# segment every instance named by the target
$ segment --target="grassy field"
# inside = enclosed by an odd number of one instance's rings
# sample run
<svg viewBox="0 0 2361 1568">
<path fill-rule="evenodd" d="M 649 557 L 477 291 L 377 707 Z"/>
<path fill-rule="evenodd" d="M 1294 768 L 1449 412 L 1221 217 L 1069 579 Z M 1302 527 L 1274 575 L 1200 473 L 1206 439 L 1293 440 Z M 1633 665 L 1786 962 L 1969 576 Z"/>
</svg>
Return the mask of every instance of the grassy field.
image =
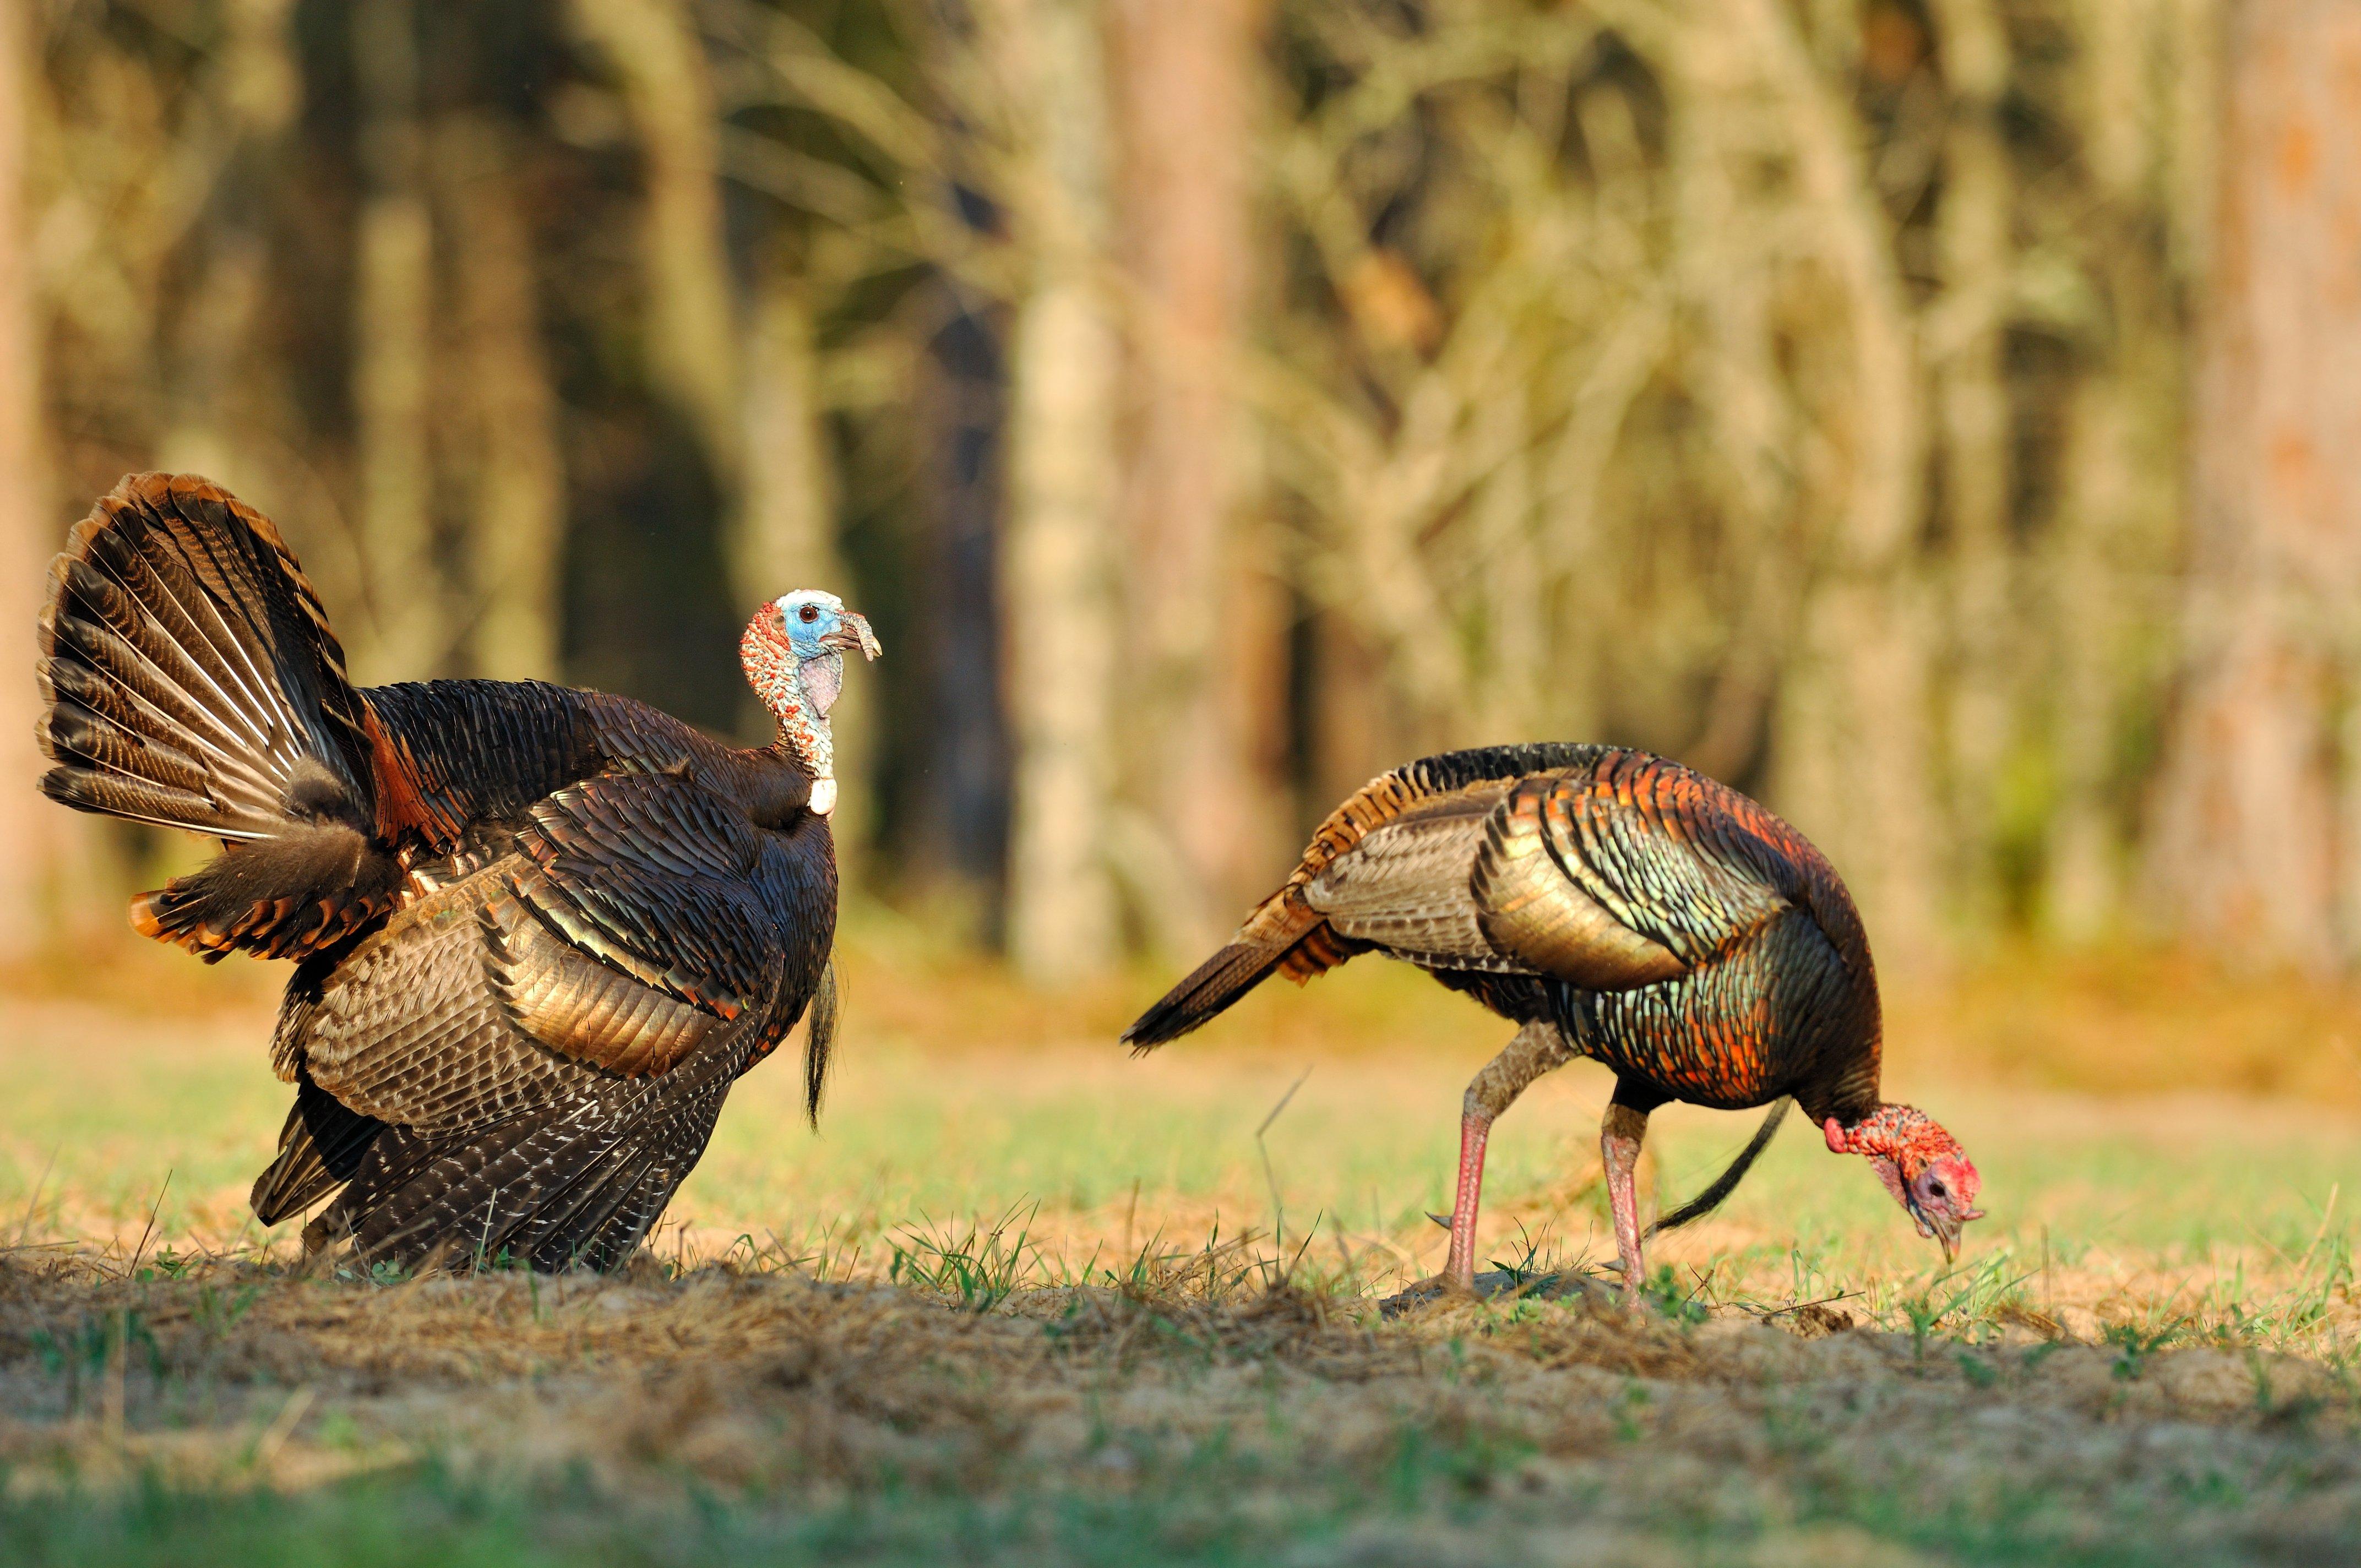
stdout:
<svg viewBox="0 0 2361 1568">
<path fill-rule="evenodd" d="M 1578 1064 L 1535 1088 L 1496 1134 L 1484 1241 L 1490 1259 L 1565 1289 L 1379 1317 L 1376 1301 L 1439 1266 L 1459 1090 L 1506 1031 L 1414 978 L 1376 970 L 1256 1000 L 1203 1038 L 1134 1062 L 1110 1039 L 1153 980 L 1050 1005 L 877 927 L 854 933 L 843 1063 L 818 1136 L 801 1124 L 790 1069 L 750 1076 L 651 1256 L 621 1280 L 364 1280 L 302 1266 L 288 1235 L 258 1234 L 243 1204 L 285 1108 L 264 1058 L 269 973 L 118 959 L 82 974 L 21 977 L 0 1013 L 0 1552 L 9 1563 L 2351 1563 L 2361 1551 L 2361 1408 L 2347 1189 L 2361 1183 L 2361 1006 L 2343 993 L 2205 981 L 2156 961 L 1976 971 L 1896 1003 L 1889 1083 L 1959 1132 L 1985 1172 L 1987 1220 L 1948 1272 L 1862 1169 L 1792 1127 L 1721 1215 L 1661 1244 L 1651 1304 L 1633 1314 L 1578 1281 L 1609 1258 L 1594 1146 L 1606 1075 Z M 1652 1184 L 1666 1202 L 1693 1190 L 1745 1138 L 1752 1118 L 1668 1112 L 1652 1128 Z"/>
</svg>

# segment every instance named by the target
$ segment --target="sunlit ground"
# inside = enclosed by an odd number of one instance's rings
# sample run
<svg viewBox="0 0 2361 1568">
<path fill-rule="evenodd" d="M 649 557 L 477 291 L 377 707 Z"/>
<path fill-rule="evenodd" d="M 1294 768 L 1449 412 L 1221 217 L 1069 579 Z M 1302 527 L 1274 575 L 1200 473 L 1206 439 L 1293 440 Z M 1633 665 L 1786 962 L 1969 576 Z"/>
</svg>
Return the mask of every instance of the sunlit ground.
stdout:
<svg viewBox="0 0 2361 1568">
<path fill-rule="evenodd" d="M 1120 996 L 1043 1007 L 975 970 L 904 968 L 883 942 L 850 959 L 847 1026 L 818 1134 L 803 1119 L 794 1043 L 740 1083 L 658 1245 L 669 1255 L 709 1256 L 736 1244 L 841 1276 L 886 1269 L 896 1237 L 1000 1223 L 1026 1235 L 1045 1276 L 1074 1277 L 1139 1249 L 1252 1231 L 1389 1288 L 1440 1267 L 1444 1234 L 1424 1216 L 1448 1208 L 1460 1090 L 1508 1031 L 1477 1009 L 1401 971 L 1357 965 L 1303 992 L 1275 984 L 1203 1034 L 1137 1059 L 1113 1042 Z M 2000 1256 L 2059 1313 L 2095 1308 L 2130 1289 L 2208 1289 L 2224 1273 L 2257 1287 L 2341 1255 L 2351 1212 L 2340 1197 L 2361 1182 L 2361 1094 L 2260 1097 L 2197 1082 L 2144 1083 L 2143 1032 L 2188 1029 L 2178 1006 L 2141 1008 L 2127 993 L 2113 1024 L 2123 1055 L 2119 1093 L 2048 1087 L 2015 1063 L 1970 1078 L 1970 1007 L 1900 1009 L 1888 1092 L 1927 1105 L 1963 1139 L 1983 1172 L 1988 1221 L 1971 1228 L 1967 1264 Z M 252 1225 L 245 1192 L 271 1153 L 289 1095 L 266 1065 L 269 1000 L 252 974 L 166 975 L 167 997 L 114 985 L 0 1004 L 0 1241 L 234 1249 L 292 1239 Z M 1940 1265 L 1858 1161 L 1829 1156 L 1796 1117 L 1745 1186 L 1712 1221 L 1656 1244 L 1656 1259 L 1751 1292 L 1871 1293 Z M 1483 1234 L 1488 1257 L 1610 1260 L 1594 1137 L 1609 1076 L 1580 1062 L 1543 1080 L 1506 1117 L 1493 1140 Z M 1671 1108 L 1652 1123 L 1653 1187 L 1667 1205 L 1708 1181 L 1751 1132 L 1754 1117 Z M 2327 1038 L 2284 1041 L 2284 1056 L 2324 1056 L 2329 1087 L 2347 1068 Z M 1912 1030 L 1931 1035 L 1926 1067 L 1912 1061 Z"/>
<path fill-rule="evenodd" d="M 1308 990 L 1273 985 L 1229 1019 L 1155 1056 L 1129 1058 L 1113 1040 L 1131 1010 L 1154 994 L 1157 974 L 1053 1003 L 1025 994 L 994 970 L 941 957 L 880 918 L 854 926 L 847 953 L 847 1029 L 816 1135 L 802 1120 L 794 1042 L 740 1085 L 640 1278 L 630 1348 L 496 1348 L 523 1310 L 512 1281 L 429 1298 L 320 1279 L 225 1362 L 236 1337 L 206 1316 L 233 1287 L 242 1299 L 296 1263 L 291 1225 L 268 1235 L 251 1225 L 244 1194 L 267 1161 L 287 1104 L 264 1046 L 271 1007 L 268 970 L 210 970 L 137 951 L 85 972 L 26 977 L 0 1008 L 0 1267 L 26 1292 L 0 1359 L 46 1414 L 0 1431 L 0 1475 L 92 1477 L 158 1463 L 175 1421 L 250 1457 L 283 1426 L 260 1480 L 355 1474 L 412 1478 L 352 1503 L 355 1536 L 420 1509 L 447 1525 L 472 1508 L 529 1537 L 542 1460 L 514 1459 L 509 1489 L 452 1490 L 454 1417 L 420 1435 L 453 1361 L 423 1347 L 453 1335 L 472 1345 L 459 1394 L 469 1410 L 557 1398 L 592 1366 L 635 1368 L 632 1399 L 675 1365 L 740 1365 L 785 1339 L 851 1336 L 880 1361 L 950 1381 L 914 1396 L 928 1409 L 981 1376 L 1009 1393 L 956 1430 L 999 1458 L 987 1479 L 965 1462 L 832 1460 L 823 1504 L 797 1489 L 821 1440 L 771 1391 L 748 1407 L 790 1423 L 764 1442 L 731 1395 L 696 1407 L 733 1422 L 733 1461 L 683 1459 L 686 1436 L 580 1459 L 609 1486 L 617 1475 L 737 1475 L 744 1452 L 799 1453 L 793 1476 L 755 1466 L 803 1526 L 839 1517 L 841 1537 L 754 1532 L 738 1542 L 815 1560 L 925 1561 L 950 1535 L 982 1530 L 1012 1562 L 1043 1547 L 1104 1561 L 1257 1561 L 1251 1521 L 1173 1481 L 1220 1523 L 1193 1533 L 1162 1513 L 961 1524 L 947 1499 L 1066 1497 L 1070 1468 L 1040 1455 L 1100 1452 L 1094 1431 L 1022 1411 L 1091 1400 L 1158 1399 L 1140 1431 L 1187 1434 L 1185 1475 L 1207 1477 L 1286 1425 L 1239 1427 L 1241 1388 L 1223 1367 L 1374 1402 L 1324 1419 L 1430 1445 L 1441 1477 L 1413 1475 L 1385 1507 L 1513 1562 L 1552 1559 L 1500 1522 L 1524 1515 L 1466 1510 L 1503 1475 L 1565 1458 L 1539 1496 L 1586 1493 L 1662 1442 L 1664 1464 L 1730 1464 L 1712 1456 L 1736 1439 L 1699 1422 L 1760 1406 L 1772 1455 L 1735 1461 L 1762 1494 L 1683 1522 L 1651 1504 L 1617 1525 L 1620 1543 L 1737 1542 L 1730 1561 L 1830 1520 L 1928 1561 L 2146 1561 L 2066 1528 L 2077 1508 L 2185 1533 L 2202 1523 L 2220 1561 L 2361 1541 L 2351 1365 L 2351 1194 L 2361 1184 L 2361 1006 L 2338 992 L 2196 977 L 2177 964 L 2127 959 L 1965 969 L 1894 1005 L 1887 1089 L 1937 1113 L 1969 1146 L 1985 1176 L 1989 1218 L 1954 1270 L 1917 1236 L 1860 1163 L 1793 1123 L 1739 1194 L 1710 1221 L 1656 1244 L 1653 1304 L 1610 1345 L 1578 1304 L 1450 1308 L 1380 1328 L 1374 1302 L 1440 1267 L 1460 1090 L 1508 1030 L 1403 970 L 1356 966 Z M 1580 1063 L 1543 1080 L 1493 1137 L 1485 1256 L 1511 1270 L 1576 1269 L 1609 1260 L 1594 1138 L 1609 1081 Z M 1938 1517 L 1883 1519 L 1872 1489 L 1828 1495 L 1785 1469 L 1795 1409 L 1809 1405 L 1839 1453 L 1987 1405 L 1989 1471 L 1945 1481 Z M 99 1510 L 26 1537 L 50 1560 L 158 1551 L 177 1533 L 236 1554 L 280 1550 L 269 1528 L 233 1509 L 146 1527 Z M 1655 1118 L 1646 1184 L 1665 1205 L 1694 1190 L 1751 1133 L 1754 1117 L 1670 1110 Z M 1293 1519 L 1304 1541 L 1353 1536 L 1400 1456 L 1384 1445 L 1298 1458 L 1328 1512 Z M 2259 1446 L 2212 1472 L 2144 1469 L 2139 1424 Z M 861 1511 L 887 1474 L 926 1477 L 948 1513 L 927 1530 Z M 1504 1346 L 1495 1431 L 1489 1395 L 1422 1358 L 1435 1347 Z M 1264 1341 L 1257 1304 L 1276 1278 L 1310 1294 L 1308 1339 Z M 792 1281 L 888 1283 L 858 1334 Z M 955 1324 L 983 1307 L 1026 1371 L 978 1372 Z M 717 1263 L 737 1269 L 754 1299 L 726 1334 L 699 1314 Z M 135 1376 L 109 1416 L 100 1371 L 159 1344 L 151 1399 Z M 1190 1327 L 1093 1339 L 1059 1325 L 1139 1310 Z M 500 1437 L 491 1449 L 544 1456 L 548 1464 L 592 1440 L 569 1418 L 567 1434 Z M 2028 1469 L 2011 1420 L 2045 1421 L 2073 1444 Z M 587 1538 L 547 1561 L 670 1561 Z M 1765 1320 L 1779 1331 L 1709 1351 L 1697 1336 Z M 1518 1380 L 1612 1373 L 1612 1395 Z M 1598 1426 L 1565 1453 L 1543 1430 L 1565 1420 Z M 905 1435 L 911 1419 L 832 1402 Z"/>
</svg>

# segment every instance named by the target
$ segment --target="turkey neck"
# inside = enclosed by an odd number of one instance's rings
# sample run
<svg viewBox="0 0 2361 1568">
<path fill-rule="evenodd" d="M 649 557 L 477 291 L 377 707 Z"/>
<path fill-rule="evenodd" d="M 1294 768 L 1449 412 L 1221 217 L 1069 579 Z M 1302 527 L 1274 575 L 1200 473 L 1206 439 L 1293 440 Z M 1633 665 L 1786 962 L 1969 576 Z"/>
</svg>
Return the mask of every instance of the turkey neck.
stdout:
<svg viewBox="0 0 2361 1568">
<path fill-rule="evenodd" d="M 1854 1021 L 1850 1039 L 1840 1033 L 1816 1071 L 1791 1090 L 1799 1107 L 1816 1125 L 1833 1118 L 1849 1128 L 1873 1114 L 1881 1106 L 1882 1022 L 1872 980 L 1866 1019 Z"/>
<path fill-rule="evenodd" d="M 741 641 L 741 660 L 748 681 L 777 722 L 777 738 L 769 751 L 791 759 L 807 777 L 804 797 L 797 804 L 824 816 L 832 806 L 835 784 L 832 733 L 828 716 L 842 687 L 842 654 L 830 649 L 807 658 L 796 651 L 775 604 L 750 622 Z"/>
<path fill-rule="evenodd" d="M 763 747 L 729 751 L 720 761 L 720 771 L 728 775 L 725 792 L 756 827 L 774 831 L 791 829 L 802 819 L 826 820 L 808 809 L 813 778 L 791 741 L 785 735 Z"/>
<path fill-rule="evenodd" d="M 833 738 L 829 715 L 841 690 L 843 656 L 832 651 L 814 658 L 790 660 L 781 679 L 755 679 L 756 689 L 772 711 L 777 729 L 767 746 L 729 753 L 734 778 L 730 795 L 756 826 L 776 831 L 792 828 L 804 816 L 825 820 L 828 809 L 813 810 L 814 785 L 823 780 L 834 786 Z"/>
</svg>

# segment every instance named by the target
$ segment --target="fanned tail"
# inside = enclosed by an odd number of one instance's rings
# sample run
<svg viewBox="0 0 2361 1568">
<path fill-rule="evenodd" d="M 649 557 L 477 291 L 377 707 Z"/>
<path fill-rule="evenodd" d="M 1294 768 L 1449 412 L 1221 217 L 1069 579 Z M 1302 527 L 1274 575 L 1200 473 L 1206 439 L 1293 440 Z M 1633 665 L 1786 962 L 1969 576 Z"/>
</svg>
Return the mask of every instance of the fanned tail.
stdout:
<svg viewBox="0 0 2361 1568">
<path fill-rule="evenodd" d="M 145 934 L 216 957 L 237 947 L 273 956 L 301 956 L 342 938 L 383 906 L 400 872 L 371 843 L 376 814 L 369 710 L 346 676 L 343 654 L 314 592 L 272 523 L 213 484 L 192 476 L 128 476 L 73 532 L 53 567 L 38 632 L 39 744 L 55 764 L 41 782 L 47 795 L 74 808 L 194 831 L 226 841 L 232 850 L 207 868 L 134 903 L 133 923 Z"/>
<path fill-rule="evenodd" d="M 72 532 L 54 565 L 38 635 L 42 749 L 55 762 L 43 790 L 68 806 L 237 840 L 276 837 L 293 820 L 370 806 L 365 707 L 346 675 L 343 654 L 316 597 L 273 524 L 214 485 L 191 476 L 128 476 Z"/>
</svg>

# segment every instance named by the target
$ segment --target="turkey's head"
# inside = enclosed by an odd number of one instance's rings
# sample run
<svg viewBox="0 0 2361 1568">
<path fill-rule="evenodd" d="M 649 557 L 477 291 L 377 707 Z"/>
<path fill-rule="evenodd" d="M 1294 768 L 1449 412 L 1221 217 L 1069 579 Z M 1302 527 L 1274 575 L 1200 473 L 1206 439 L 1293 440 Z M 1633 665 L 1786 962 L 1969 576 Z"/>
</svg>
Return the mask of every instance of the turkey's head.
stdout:
<svg viewBox="0 0 2361 1568">
<path fill-rule="evenodd" d="M 765 604 L 750 623 L 741 640 L 741 660 L 748 680 L 778 720 L 782 741 L 813 780 L 808 806 L 816 815 L 831 812 L 837 795 L 829 712 L 841 690 L 844 652 L 856 651 L 873 661 L 883 650 L 864 617 L 847 609 L 838 596 L 818 589 L 799 589 Z"/>
<path fill-rule="evenodd" d="M 1964 1223 L 1985 1216 L 1973 1204 L 1981 1185 L 1980 1175 L 1958 1141 L 1925 1113 L 1906 1105 L 1885 1103 L 1849 1129 L 1832 1117 L 1824 1122 L 1824 1134 L 1830 1151 L 1865 1156 L 1883 1184 L 1909 1214 L 1922 1234 L 1938 1241 L 1948 1263 L 1956 1256 Z"/>
</svg>

